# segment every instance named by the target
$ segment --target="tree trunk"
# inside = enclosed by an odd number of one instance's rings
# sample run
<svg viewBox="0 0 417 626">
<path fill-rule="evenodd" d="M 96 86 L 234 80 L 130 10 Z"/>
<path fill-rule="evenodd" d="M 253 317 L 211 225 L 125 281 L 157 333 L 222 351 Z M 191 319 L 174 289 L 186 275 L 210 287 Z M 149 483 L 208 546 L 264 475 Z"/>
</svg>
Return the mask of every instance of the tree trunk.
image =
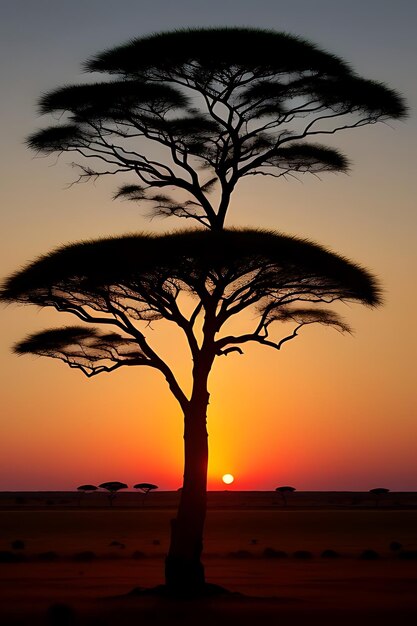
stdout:
<svg viewBox="0 0 417 626">
<path fill-rule="evenodd" d="M 165 576 L 167 588 L 174 593 L 184 595 L 192 595 L 202 590 L 205 584 L 204 568 L 201 559 L 203 547 L 203 533 L 206 511 L 207 474 L 208 458 L 208 439 L 206 423 L 206 419 L 209 396 L 207 389 L 207 380 L 212 362 L 207 362 L 194 367 L 194 382 L 192 395 L 184 414 L 184 479 L 177 516 L 171 523 L 171 542 L 165 565 Z"/>
</svg>

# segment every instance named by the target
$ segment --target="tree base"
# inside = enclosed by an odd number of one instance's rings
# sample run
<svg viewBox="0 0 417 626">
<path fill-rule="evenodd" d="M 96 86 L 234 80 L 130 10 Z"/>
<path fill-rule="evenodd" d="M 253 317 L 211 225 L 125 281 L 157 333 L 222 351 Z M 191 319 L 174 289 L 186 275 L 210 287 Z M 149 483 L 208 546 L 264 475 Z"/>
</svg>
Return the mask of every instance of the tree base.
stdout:
<svg viewBox="0 0 417 626">
<path fill-rule="evenodd" d="M 165 583 L 167 587 L 175 591 L 186 590 L 192 592 L 205 588 L 205 576 L 204 567 L 199 557 L 187 559 L 176 556 L 168 555 L 165 560 Z"/>
</svg>

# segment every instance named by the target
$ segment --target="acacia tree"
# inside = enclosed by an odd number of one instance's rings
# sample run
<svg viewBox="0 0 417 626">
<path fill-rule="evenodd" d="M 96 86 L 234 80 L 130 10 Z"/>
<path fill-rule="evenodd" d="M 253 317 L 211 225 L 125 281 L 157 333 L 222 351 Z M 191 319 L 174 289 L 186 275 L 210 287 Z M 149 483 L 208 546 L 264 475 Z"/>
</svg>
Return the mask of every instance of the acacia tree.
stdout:
<svg viewBox="0 0 417 626">
<path fill-rule="evenodd" d="M 59 311 L 71 313 L 94 327 L 78 326 L 47 330 L 30 336 L 15 346 L 17 354 L 31 353 L 60 359 L 89 376 L 127 366 L 149 366 L 163 374 L 184 415 L 184 479 L 178 514 L 172 528 L 171 544 L 166 562 L 166 580 L 169 587 L 180 591 L 200 589 L 204 583 L 204 571 L 201 562 L 203 529 L 206 510 L 206 489 L 208 454 L 206 421 L 209 398 L 208 378 L 215 358 L 243 348 L 248 342 L 255 342 L 278 350 L 307 324 L 322 323 L 346 332 L 349 327 L 333 312 L 313 305 L 341 300 L 376 305 L 379 299 L 377 287 L 373 278 L 363 269 L 313 243 L 270 232 L 245 230 L 214 231 L 195 230 L 166 235 L 135 235 L 68 245 L 39 259 L 7 280 L 2 289 L 2 300 L 55 307 Z M 192 358 L 192 384 L 189 392 L 181 387 L 172 368 L 155 350 L 146 332 L 147 325 L 161 319 L 169 320 L 184 332 Z M 233 335 L 224 328 L 230 320 L 250 308 L 257 317 L 256 325 L 245 334 Z M 293 321 L 296 326 L 287 334 L 276 336 L 271 327 L 277 322 Z M 194 297 L 195 303 L 191 311 L 184 309 L 183 294 Z"/>
<path fill-rule="evenodd" d="M 143 494 L 143 502 L 144 504 L 147 495 L 152 491 L 158 489 L 158 486 L 154 484 L 148 483 L 138 483 L 133 486 L 134 489 L 140 490 Z"/>
<path fill-rule="evenodd" d="M 40 102 L 41 113 L 59 113 L 61 124 L 37 132 L 28 139 L 29 146 L 43 153 L 75 153 L 82 156 L 80 179 L 125 173 L 137 176 L 135 183 L 122 186 L 115 196 L 153 203 L 153 214 L 189 218 L 209 229 L 158 236 L 142 234 L 69 245 L 39 259 L 5 281 L 0 297 L 5 301 L 50 306 L 78 317 L 87 325 L 48 330 L 30 336 L 15 346 L 16 353 L 31 353 L 58 358 L 89 376 L 127 366 L 149 366 L 163 374 L 184 415 L 184 482 L 177 516 L 173 523 L 166 565 L 166 582 L 170 590 L 194 592 L 204 589 L 204 569 L 201 561 L 203 530 L 206 508 L 208 379 L 215 357 L 239 351 L 252 341 L 278 350 L 304 326 L 318 322 L 347 332 L 348 325 L 321 304 L 339 300 L 375 305 L 380 301 L 377 285 L 368 271 L 312 243 L 273 232 L 223 229 L 233 190 L 241 178 L 251 175 L 291 176 L 297 174 L 347 170 L 347 159 L 336 149 L 311 143 L 311 137 L 406 115 L 402 99 L 384 85 L 360 78 L 343 61 L 298 38 L 280 33 L 250 29 L 199 29 L 149 36 L 99 55 L 86 63 L 86 70 L 117 76 L 104 82 L 64 87 L 45 95 Z M 171 366 L 156 352 L 149 339 L 146 326 L 162 318 L 179 327 L 187 339 L 192 362 L 190 390 L 182 389 Z M 230 319 L 251 308 L 257 315 L 255 326 L 242 335 L 228 332 Z M 270 334 L 278 322 L 293 322 L 288 334 Z M 183 294 L 195 298 L 191 312 L 183 306 Z M 175 197 L 159 191 L 165 189 L 176 191 Z"/>
<path fill-rule="evenodd" d="M 98 487 L 105 489 L 109 492 L 109 502 L 110 506 L 113 506 L 113 502 L 117 494 L 120 490 L 128 488 L 127 484 L 117 481 L 110 481 L 102 483 Z"/>
<path fill-rule="evenodd" d="M 42 153 L 74 153 L 82 157 L 80 178 L 85 179 L 121 173 L 132 174 L 131 183 L 122 186 L 115 196 L 152 204 L 151 214 L 189 218 L 213 229 L 223 228 L 233 191 L 240 179 L 249 176 L 287 177 L 305 173 L 342 172 L 348 169 L 347 158 L 332 147 L 311 143 L 317 135 L 329 135 L 392 118 L 402 118 L 406 112 L 404 102 L 398 94 L 380 83 L 358 77 L 343 60 L 300 38 L 277 32 L 244 28 L 212 28 L 175 31 L 148 36 L 99 54 L 85 63 L 85 71 L 107 75 L 106 81 L 59 88 L 43 96 L 39 104 L 40 113 L 59 115 L 60 124 L 36 132 L 28 140 L 28 146 Z M 168 193 L 173 187 L 176 192 L 175 198 Z"/>
<path fill-rule="evenodd" d="M 281 487 L 277 487 L 275 491 L 279 493 L 282 498 L 283 501 L 285 506 L 287 505 L 287 495 L 296 491 L 296 488 L 295 488 L 291 486 L 279 486 Z"/>
<path fill-rule="evenodd" d="M 380 488 L 374 488 L 369 490 L 369 494 L 370 492 L 375 498 L 375 502 L 377 508 L 380 504 L 380 500 L 382 496 L 387 494 L 390 490 L 387 488 L 382 488 L 378 487 Z"/>
<path fill-rule="evenodd" d="M 78 500 L 78 504 L 80 507 L 82 496 L 88 493 L 92 493 L 98 490 L 98 489 L 99 488 L 94 485 L 90 484 L 84 484 L 78 487 L 77 486 L 78 495 L 79 493 L 77 500 Z"/>
</svg>

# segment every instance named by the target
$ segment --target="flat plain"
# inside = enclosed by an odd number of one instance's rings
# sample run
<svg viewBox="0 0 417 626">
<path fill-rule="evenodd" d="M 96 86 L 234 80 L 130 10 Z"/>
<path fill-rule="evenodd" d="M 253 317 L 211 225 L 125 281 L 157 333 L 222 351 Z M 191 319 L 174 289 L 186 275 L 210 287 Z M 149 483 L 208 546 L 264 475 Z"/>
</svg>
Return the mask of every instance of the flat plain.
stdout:
<svg viewBox="0 0 417 626">
<path fill-rule="evenodd" d="M 389 493 L 375 499 L 371 494 L 354 492 L 296 492 L 288 496 L 286 504 L 276 492 L 209 492 L 204 554 L 207 581 L 226 587 L 232 594 L 197 600 L 177 600 L 144 595 L 128 595 L 135 588 L 151 588 L 163 582 L 164 556 L 168 547 L 170 519 L 174 516 L 179 496 L 178 492 L 154 492 L 145 498 L 137 493 L 119 493 L 111 507 L 105 493 L 79 494 L 71 492 L 0 493 L 0 626 L 72 625 L 117 626 L 136 624 L 196 624 L 200 626 L 230 624 L 279 624 L 293 626 L 300 624 L 340 625 L 349 624 L 406 624 L 417 617 L 417 493 Z"/>
</svg>

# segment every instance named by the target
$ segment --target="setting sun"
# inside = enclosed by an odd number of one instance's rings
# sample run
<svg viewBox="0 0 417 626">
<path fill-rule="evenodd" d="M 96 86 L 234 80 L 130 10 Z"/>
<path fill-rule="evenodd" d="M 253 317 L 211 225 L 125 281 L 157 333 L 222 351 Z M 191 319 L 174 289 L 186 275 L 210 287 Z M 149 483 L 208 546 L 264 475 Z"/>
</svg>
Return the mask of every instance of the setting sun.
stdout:
<svg viewBox="0 0 417 626">
<path fill-rule="evenodd" d="M 222 481 L 226 484 L 232 484 L 234 481 L 234 476 L 230 474 L 226 474 L 222 476 Z"/>
</svg>

